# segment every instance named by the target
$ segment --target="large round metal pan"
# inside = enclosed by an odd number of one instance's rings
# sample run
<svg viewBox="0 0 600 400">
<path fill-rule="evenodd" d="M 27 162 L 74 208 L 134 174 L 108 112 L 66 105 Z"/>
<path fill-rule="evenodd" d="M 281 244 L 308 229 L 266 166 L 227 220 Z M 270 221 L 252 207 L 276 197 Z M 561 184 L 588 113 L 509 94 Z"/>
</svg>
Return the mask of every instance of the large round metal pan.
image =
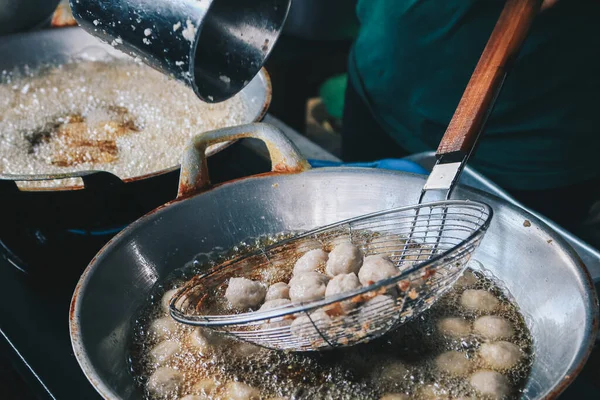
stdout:
<svg viewBox="0 0 600 400">
<path fill-rule="evenodd" d="M 135 386 L 127 364 L 128 345 L 132 327 L 132 316 L 147 299 L 154 285 L 201 253 L 207 253 L 218 247 L 228 249 L 246 239 L 279 232 L 307 230 L 374 211 L 414 204 L 425 181 L 424 177 L 405 173 L 359 168 L 326 168 L 311 170 L 283 134 L 268 125 L 254 125 L 216 131 L 196 139 L 184 158 L 178 199 L 144 216 L 116 236 L 91 262 L 79 281 L 73 296 L 70 313 L 70 334 L 75 355 L 92 385 L 106 399 L 140 399 L 143 395 Z M 571 383 L 584 364 L 594 343 L 598 327 L 598 304 L 592 278 L 572 248 L 556 233 L 536 217 L 492 195 L 460 186 L 452 197 L 485 202 L 493 208 L 494 216 L 486 236 L 474 256 L 499 280 L 519 305 L 534 339 L 535 360 L 522 399 L 554 399 Z M 273 172 L 211 187 L 208 183 L 205 158 L 201 152 L 211 143 L 249 136 L 258 137 L 266 142 L 272 158 Z"/>
<path fill-rule="evenodd" d="M 34 69 L 37 65 L 55 64 L 61 64 L 77 58 L 102 53 L 107 53 L 114 57 L 125 59 L 129 56 L 100 41 L 80 28 L 76 27 L 46 30 L 3 37 L 0 37 L 0 71 L 4 70 L 9 71 L 26 65 Z M 269 76 L 264 68 L 239 94 L 246 105 L 244 123 L 260 121 L 266 113 L 271 101 L 271 86 Z M 70 174 L 12 175 L 0 173 L 0 179 L 19 181 L 55 179 L 63 179 L 71 177 L 78 177 L 89 174 L 88 172 L 79 172 Z M 179 169 L 178 164 L 159 171 L 152 171 L 144 175 L 122 179 L 125 183 L 150 178 Z M 233 141 L 228 141 L 211 147 L 208 151 L 208 155 L 215 154 L 230 145 Z M 144 158 L 150 155 L 139 155 Z M 26 190 L 41 190 L 34 188 Z"/>
</svg>

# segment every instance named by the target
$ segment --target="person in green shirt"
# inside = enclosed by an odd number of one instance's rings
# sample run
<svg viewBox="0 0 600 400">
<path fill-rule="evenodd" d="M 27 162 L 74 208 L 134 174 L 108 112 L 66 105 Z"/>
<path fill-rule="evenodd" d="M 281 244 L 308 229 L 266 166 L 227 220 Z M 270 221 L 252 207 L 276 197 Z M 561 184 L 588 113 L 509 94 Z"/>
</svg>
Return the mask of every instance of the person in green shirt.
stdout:
<svg viewBox="0 0 600 400">
<path fill-rule="evenodd" d="M 518 200 L 570 229 L 581 223 L 594 203 L 600 199 L 600 35 L 598 28 L 600 19 L 600 0 L 546 0 L 508 77 L 474 155 L 469 161 L 471 166 L 501 186 Z M 392 157 L 436 149 L 504 5 L 504 0 L 358 0 L 357 11 L 361 26 L 350 56 L 343 122 L 342 157 L 345 161 L 364 161 Z"/>
</svg>

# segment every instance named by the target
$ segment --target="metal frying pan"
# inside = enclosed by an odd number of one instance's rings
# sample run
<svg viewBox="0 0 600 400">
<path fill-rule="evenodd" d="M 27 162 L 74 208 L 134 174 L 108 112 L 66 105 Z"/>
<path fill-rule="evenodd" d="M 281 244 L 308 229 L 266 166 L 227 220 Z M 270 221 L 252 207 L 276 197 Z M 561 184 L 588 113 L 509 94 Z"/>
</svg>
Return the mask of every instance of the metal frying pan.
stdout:
<svg viewBox="0 0 600 400">
<path fill-rule="evenodd" d="M 63 63 L 79 55 L 90 53 L 104 52 L 121 59 L 127 59 L 129 56 L 102 42 L 78 27 L 57 29 L 0 37 L 0 71 L 5 70 L 10 71 L 17 67 L 27 66 L 32 67 L 42 64 Z M 267 72 L 263 69 L 242 91 L 240 95 L 246 105 L 244 123 L 260 121 L 266 113 L 271 101 L 271 84 Z M 0 174 L 0 180 L 35 180 L 56 178 L 65 179 L 71 177 L 81 177 L 89 175 L 93 171 L 68 174 L 29 176 Z M 158 171 L 151 171 L 145 175 L 123 179 L 126 183 L 154 177 L 178 170 L 179 165 L 174 165 L 166 169 Z M 230 141 L 210 148 L 207 154 L 212 155 L 222 150 L 234 142 Z M 149 155 L 140 155 L 145 157 Z"/>
<path fill-rule="evenodd" d="M 424 177 L 406 173 L 357 168 L 293 169 L 290 165 L 304 165 L 299 154 L 282 134 L 272 133 L 266 138 L 274 165 L 282 172 L 255 176 L 213 187 L 204 178 L 195 184 L 196 195 L 171 202 L 135 222 L 114 238 L 91 262 L 78 283 L 71 303 L 70 330 L 74 353 L 91 384 L 107 399 L 142 399 L 142 393 L 135 385 L 127 364 L 128 349 L 134 313 L 146 302 L 153 287 L 200 253 L 207 253 L 218 247 L 227 249 L 249 238 L 278 232 L 307 230 L 379 210 L 414 204 L 425 181 Z M 536 355 L 523 399 L 554 399 L 569 385 L 582 368 L 593 346 L 598 328 L 598 303 L 592 279 L 577 255 L 563 238 L 534 216 L 492 195 L 458 186 L 453 198 L 485 202 L 494 208 L 495 217 L 482 244 L 474 256 L 496 277 L 500 279 L 521 308 L 533 337 Z M 261 126 L 252 125 L 239 128 L 240 133 L 253 135 Z M 184 164 L 184 172 L 195 167 Z M 230 140 L 231 136 L 223 135 L 220 140 Z M 201 155 L 201 166 L 206 160 Z"/>
<path fill-rule="evenodd" d="M 72 248 L 77 248 L 81 259 L 71 259 L 73 268 L 80 269 L 118 230 L 160 205 L 172 199 L 176 195 L 179 166 L 175 164 L 169 168 L 145 175 L 122 180 L 112 174 L 101 171 L 87 171 L 62 175 L 62 179 L 80 175 L 83 184 L 75 187 L 64 186 L 54 189 L 18 189 L 16 180 L 53 179 L 52 175 L 32 176 L 9 176 L 0 174 L 0 209 L 4 210 L 0 227 L 0 246 L 6 250 L 11 263 L 20 269 L 36 275 L 57 270 L 48 266 L 65 266 L 65 253 L 73 255 Z M 49 63 L 60 63 L 84 52 L 92 52 L 98 49 L 118 57 L 127 57 L 122 53 L 103 43 L 80 28 L 75 27 L 33 32 L 15 35 L 0 37 L 0 71 L 26 65 L 32 66 Z M 271 85 L 267 73 L 263 70 L 240 94 L 246 100 L 247 122 L 262 120 L 271 102 Z M 234 142 L 228 141 L 212 147 L 207 154 L 213 155 Z"/>
</svg>

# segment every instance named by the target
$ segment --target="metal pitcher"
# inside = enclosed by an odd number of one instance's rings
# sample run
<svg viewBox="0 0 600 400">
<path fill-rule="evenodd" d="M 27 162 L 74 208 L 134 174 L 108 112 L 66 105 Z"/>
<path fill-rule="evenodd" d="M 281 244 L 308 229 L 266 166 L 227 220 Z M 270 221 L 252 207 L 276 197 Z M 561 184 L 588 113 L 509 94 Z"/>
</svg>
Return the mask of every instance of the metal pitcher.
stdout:
<svg viewBox="0 0 600 400">
<path fill-rule="evenodd" d="M 70 0 L 72 11 L 76 20 L 86 31 L 154 68 L 190 86 L 202 100 L 212 103 L 221 102 L 233 96 L 243 89 L 261 69 L 281 32 L 292 0 Z"/>
</svg>

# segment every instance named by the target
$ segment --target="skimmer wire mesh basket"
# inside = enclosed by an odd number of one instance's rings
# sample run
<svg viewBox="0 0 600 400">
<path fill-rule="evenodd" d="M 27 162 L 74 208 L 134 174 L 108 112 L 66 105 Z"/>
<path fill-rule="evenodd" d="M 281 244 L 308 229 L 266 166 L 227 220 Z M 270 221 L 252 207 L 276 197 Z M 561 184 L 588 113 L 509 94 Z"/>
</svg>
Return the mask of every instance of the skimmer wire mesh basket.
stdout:
<svg viewBox="0 0 600 400">
<path fill-rule="evenodd" d="M 281 350 L 308 351 L 349 346 L 372 340 L 405 323 L 428 308 L 451 287 L 453 282 L 461 275 L 468 261 L 484 236 L 492 216 L 492 210 L 486 204 L 470 201 L 449 200 L 387 210 L 367 215 L 323 227 L 262 248 L 236 259 L 224 263 L 192 279 L 185 284 L 171 302 L 171 315 L 180 322 L 212 329 L 264 347 Z M 390 260 L 397 269 L 397 275 L 349 292 L 304 303 L 292 303 L 264 311 L 235 313 L 225 305 L 224 295 L 228 282 L 231 277 L 244 277 L 270 284 L 291 279 L 293 263 L 307 251 L 319 248 L 327 250 L 344 241 L 349 241 L 361 250 L 364 256 L 381 255 Z"/>
</svg>

